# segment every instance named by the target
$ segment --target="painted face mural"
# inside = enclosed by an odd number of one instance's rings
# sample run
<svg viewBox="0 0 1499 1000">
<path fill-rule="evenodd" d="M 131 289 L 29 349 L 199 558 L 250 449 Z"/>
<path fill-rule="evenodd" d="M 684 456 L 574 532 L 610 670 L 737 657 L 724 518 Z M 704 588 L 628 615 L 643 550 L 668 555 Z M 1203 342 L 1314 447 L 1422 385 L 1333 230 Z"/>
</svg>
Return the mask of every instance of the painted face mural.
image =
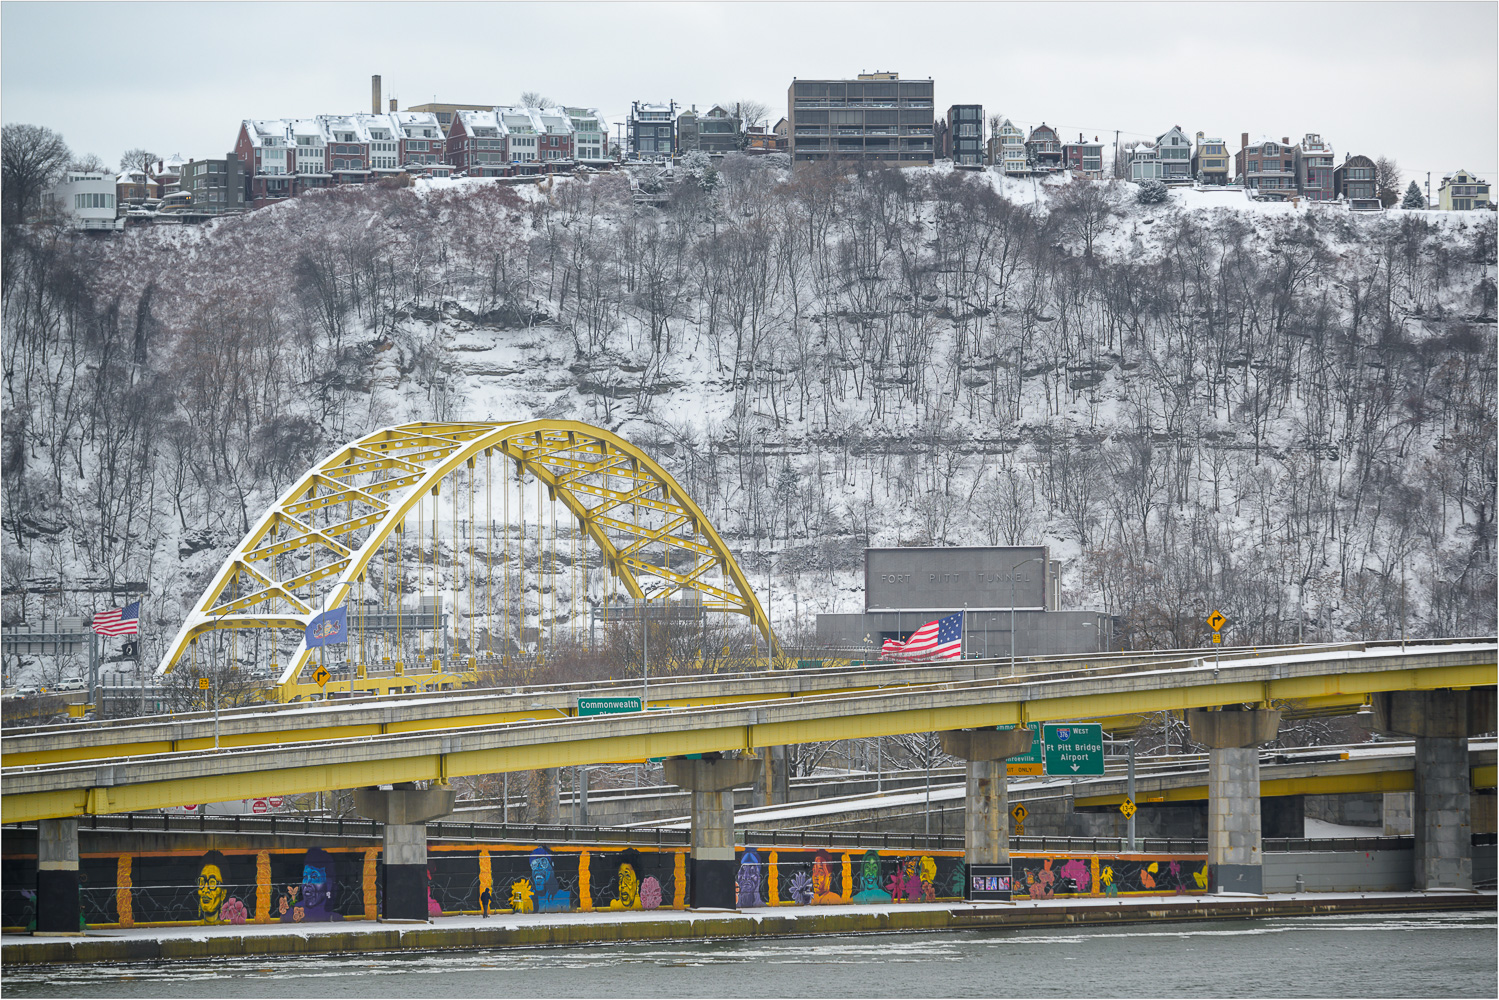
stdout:
<svg viewBox="0 0 1499 1000">
<path fill-rule="evenodd" d="M 865 903 L 889 902 L 892 895 L 880 888 L 880 864 L 878 854 L 870 849 L 862 856 L 858 873 L 858 891 L 852 897 L 852 902 Z"/>
<path fill-rule="evenodd" d="M 210 924 L 232 923 L 243 924 L 247 918 L 247 909 L 241 901 L 230 896 L 225 884 L 227 863 L 221 852 L 213 850 L 204 855 L 197 880 L 198 917 L 204 922 Z"/>
<path fill-rule="evenodd" d="M 760 857 L 754 849 L 748 849 L 743 853 L 736 877 L 736 905 L 740 907 L 759 907 L 765 905 L 765 901 L 761 898 L 760 889 L 762 882 Z"/>
<path fill-rule="evenodd" d="M 571 909 L 570 894 L 558 886 L 553 855 L 549 848 L 539 847 L 530 854 L 532 906 L 535 912 L 564 912 Z"/>
<path fill-rule="evenodd" d="M 832 890 L 832 857 L 827 851 L 819 850 L 814 857 L 812 872 L 812 902 L 816 904 L 835 904 L 843 902 L 841 896 Z"/>
<path fill-rule="evenodd" d="M 300 887 L 294 887 L 282 897 L 278 905 L 281 922 L 321 922 L 342 920 L 343 916 L 332 909 L 335 884 L 333 876 L 332 858 L 321 848 L 310 848 L 305 856 Z"/>
</svg>

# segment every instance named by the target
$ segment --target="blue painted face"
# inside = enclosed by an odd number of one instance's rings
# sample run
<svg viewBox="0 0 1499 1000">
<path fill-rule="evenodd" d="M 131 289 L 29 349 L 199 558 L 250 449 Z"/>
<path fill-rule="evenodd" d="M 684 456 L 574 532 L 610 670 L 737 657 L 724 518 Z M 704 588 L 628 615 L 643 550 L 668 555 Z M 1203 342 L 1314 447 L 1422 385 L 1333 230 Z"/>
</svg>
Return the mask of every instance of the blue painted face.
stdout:
<svg viewBox="0 0 1499 1000">
<path fill-rule="evenodd" d="M 326 870 L 312 865 L 306 865 L 303 872 L 302 881 L 301 903 L 305 906 L 315 906 L 326 901 L 331 897 L 329 876 Z"/>
<path fill-rule="evenodd" d="M 554 876 L 554 868 L 552 860 L 548 857 L 533 857 L 530 862 L 532 873 L 531 878 L 535 895 L 539 898 L 549 894 L 548 886 L 552 883 Z"/>
</svg>

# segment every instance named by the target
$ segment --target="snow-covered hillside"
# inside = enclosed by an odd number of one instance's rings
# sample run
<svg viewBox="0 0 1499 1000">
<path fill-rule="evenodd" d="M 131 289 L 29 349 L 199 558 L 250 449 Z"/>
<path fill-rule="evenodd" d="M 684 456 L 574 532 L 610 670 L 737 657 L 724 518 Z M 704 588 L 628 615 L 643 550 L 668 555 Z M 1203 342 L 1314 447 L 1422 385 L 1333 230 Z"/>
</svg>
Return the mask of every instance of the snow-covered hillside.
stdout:
<svg viewBox="0 0 1499 1000">
<path fill-rule="evenodd" d="M 1065 603 L 1118 613 L 1135 645 L 1196 644 L 1205 610 L 1222 607 L 1247 641 L 1391 636 L 1406 622 L 1411 634 L 1492 634 L 1495 628 L 1495 217 L 1490 213 L 1399 212 L 1353 217 L 1341 208 L 1253 204 L 1238 192 L 1174 191 L 1166 205 L 1137 205 L 1131 184 L 1042 184 L 937 168 L 846 177 L 816 168 L 794 173 L 738 156 L 714 170 L 677 177 L 662 207 L 637 205 L 622 174 L 510 189 L 479 180 L 324 193 L 202 228 L 153 228 L 98 242 L 44 231 L 8 235 L 4 258 L 4 566 L 6 622 L 102 608 L 112 586 L 145 583 L 149 655 L 258 511 L 316 458 L 369 427 L 415 419 L 573 417 L 616 429 L 653 452 L 709 513 L 764 595 L 774 573 L 772 614 L 782 632 L 809 631 L 816 612 L 858 609 L 864 545 L 1047 542 L 1066 563 Z"/>
</svg>

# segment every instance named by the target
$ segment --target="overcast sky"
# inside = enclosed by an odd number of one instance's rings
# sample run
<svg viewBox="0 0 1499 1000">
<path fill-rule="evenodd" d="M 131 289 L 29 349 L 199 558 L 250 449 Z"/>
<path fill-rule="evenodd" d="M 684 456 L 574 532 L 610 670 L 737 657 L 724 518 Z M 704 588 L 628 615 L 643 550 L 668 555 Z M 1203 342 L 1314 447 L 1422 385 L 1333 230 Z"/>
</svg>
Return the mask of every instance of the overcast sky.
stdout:
<svg viewBox="0 0 1499 1000">
<path fill-rule="evenodd" d="M 934 80 L 939 114 L 951 103 L 981 103 L 1025 128 L 1045 120 L 1065 136 L 1151 138 L 1173 125 L 1225 137 L 1236 150 L 1240 134 L 1299 137 L 1319 132 L 1337 151 L 1394 156 L 1410 178 L 1468 168 L 1493 181 L 1496 173 L 1499 5 L 1492 3 L 957 3 L 69 3 L 8 1 L 0 5 L 0 118 L 51 126 L 79 153 L 95 152 L 112 165 L 131 146 L 194 157 L 221 156 L 232 147 L 241 119 L 368 111 L 371 74 L 382 74 L 385 95 L 401 102 L 514 103 L 524 89 L 539 91 L 558 102 L 597 107 L 612 121 L 622 120 L 634 99 L 699 105 L 751 97 L 770 106 L 772 122 L 784 114 L 791 77 L 839 78 L 877 69 Z"/>
</svg>

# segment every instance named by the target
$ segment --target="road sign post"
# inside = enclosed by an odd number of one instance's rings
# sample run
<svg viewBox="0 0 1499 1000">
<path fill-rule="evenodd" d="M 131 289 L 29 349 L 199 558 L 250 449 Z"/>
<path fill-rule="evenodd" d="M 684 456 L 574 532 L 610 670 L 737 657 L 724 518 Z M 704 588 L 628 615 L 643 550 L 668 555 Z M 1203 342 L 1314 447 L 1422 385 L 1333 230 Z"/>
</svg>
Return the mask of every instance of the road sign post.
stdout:
<svg viewBox="0 0 1499 1000">
<path fill-rule="evenodd" d="M 1085 776 L 1100 776 L 1104 774 L 1104 756 L 1101 723 L 1048 725 L 1043 726 L 1045 771 L 1048 775 Z"/>
</svg>

